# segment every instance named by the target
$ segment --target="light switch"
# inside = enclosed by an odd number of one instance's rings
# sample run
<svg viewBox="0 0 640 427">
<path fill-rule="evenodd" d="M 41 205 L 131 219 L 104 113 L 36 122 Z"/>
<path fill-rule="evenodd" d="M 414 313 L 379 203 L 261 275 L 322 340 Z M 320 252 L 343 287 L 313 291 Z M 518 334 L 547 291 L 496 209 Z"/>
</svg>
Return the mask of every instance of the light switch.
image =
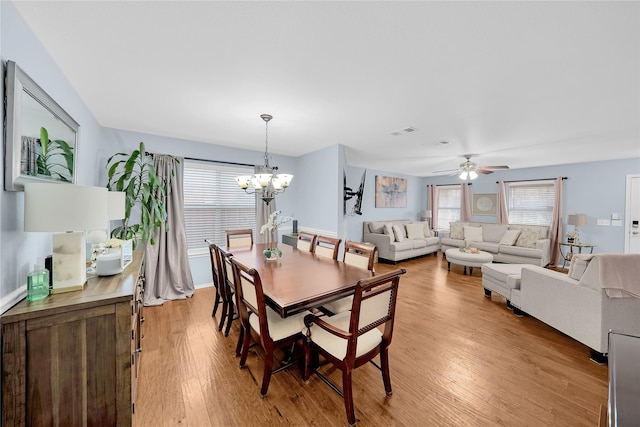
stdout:
<svg viewBox="0 0 640 427">
<path fill-rule="evenodd" d="M 613 220 L 617 220 L 621 219 L 619 217 L 619 213 L 612 213 L 611 215 L 611 219 Z"/>
<path fill-rule="evenodd" d="M 618 227 L 622 226 L 622 220 L 616 219 L 618 220 L 612 220 L 611 223 L 612 226 L 616 226 Z"/>
<path fill-rule="evenodd" d="M 611 225 L 611 221 L 608 219 L 597 219 L 597 225 L 604 226 L 609 226 Z"/>
</svg>

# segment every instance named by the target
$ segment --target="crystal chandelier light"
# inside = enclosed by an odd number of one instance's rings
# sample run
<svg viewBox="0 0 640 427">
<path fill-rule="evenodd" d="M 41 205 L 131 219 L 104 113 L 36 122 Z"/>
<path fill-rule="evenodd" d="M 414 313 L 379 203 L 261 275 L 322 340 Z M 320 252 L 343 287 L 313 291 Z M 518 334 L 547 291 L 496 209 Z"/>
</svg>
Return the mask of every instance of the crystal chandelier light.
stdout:
<svg viewBox="0 0 640 427">
<path fill-rule="evenodd" d="M 267 114 L 263 114 L 260 116 L 265 122 L 265 143 L 264 166 L 255 166 L 255 175 L 249 175 L 239 176 L 235 178 L 240 188 L 249 194 L 258 194 L 261 199 L 268 205 L 274 198 L 276 194 L 283 192 L 289 185 L 294 176 L 290 174 L 280 174 L 274 175 L 273 171 L 278 171 L 278 167 L 271 167 L 269 164 L 268 141 L 268 123 L 273 117 Z"/>
</svg>

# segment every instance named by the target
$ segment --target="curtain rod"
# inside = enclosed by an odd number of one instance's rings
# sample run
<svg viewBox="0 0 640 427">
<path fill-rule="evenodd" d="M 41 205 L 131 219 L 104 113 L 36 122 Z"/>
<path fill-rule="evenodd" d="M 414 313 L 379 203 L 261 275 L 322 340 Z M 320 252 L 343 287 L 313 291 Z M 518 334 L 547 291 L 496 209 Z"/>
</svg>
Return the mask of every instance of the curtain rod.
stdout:
<svg viewBox="0 0 640 427">
<path fill-rule="evenodd" d="M 255 167 L 255 165 L 251 164 L 242 163 L 236 162 L 232 162 L 216 160 L 205 159 L 189 157 L 183 157 L 184 160 L 198 161 L 202 162 L 222 164 L 229 165 L 240 166 Z M 145 155 L 149 156 L 153 158 L 156 153 L 149 152 L 145 152 Z"/>
<path fill-rule="evenodd" d="M 459 183 L 455 184 L 427 184 L 427 186 L 429 185 L 433 185 L 437 187 L 438 186 L 449 186 L 460 185 L 463 183 Z M 468 183 L 468 185 L 472 185 L 474 183 Z"/>
<path fill-rule="evenodd" d="M 506 183 L 517 182 L 524 182 L 539 181 L 554 180 L 557 178 L 540 178 L 538 179 L 532 179 L 520 180 L 502 181 Z M 568 177 L 562 177 L 562 180 L 564 180 L 568 179 Z M 496 181 L 496 183 L 499 183 L 501 181 Z"/>
</svg>

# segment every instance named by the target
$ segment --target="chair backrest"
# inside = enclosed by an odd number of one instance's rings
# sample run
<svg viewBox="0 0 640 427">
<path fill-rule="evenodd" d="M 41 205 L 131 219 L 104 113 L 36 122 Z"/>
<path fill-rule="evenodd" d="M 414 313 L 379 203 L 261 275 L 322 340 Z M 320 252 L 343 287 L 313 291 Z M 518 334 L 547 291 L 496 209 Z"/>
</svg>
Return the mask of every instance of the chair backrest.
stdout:
<svg viewBox="0 0 640 427">
<path fill-rule="evenodd" d="M 243 229 L 239 230 L 226 230 L 226 236 L 227 248 L 245 247 L 253 245 L 253 230 L 249 229 Z"/>
<path fill-rule="evenodd" d="M 297 241 L 297 249 L 301 251 L 305 251 L 312 252 L 316 241 L 317 235 L 303 231 L 299 231 Z"/>
<path fill-rule="evenodd" d="M 316 239 L 316 243 L 313 251 L 316 255 L 337 260 L 338 253 L 341 239 L 337 239 L 329 237 L 318 235 Z"/>
<path fill-rule="evenodd" d="M 213 283 L 216 289 L 220 292 L 220 285 L 221 281 L 220 274 L 218 258 L 218 246 L 206 238 L 205 241 L 208 244 L 211 263 Z"/>
<path fill-rule="evenodd" d="M 238 304 L 238 308 L 243 325 L 249 326 L 248 320 L 250 314 L 258 316 L 260 328 L 259 335 L 264 339 L 270 339 L 266 314 L 266 306 L 261 279 L 258 272 L 254 269 L 248 267 L 232 257 L 230 261 L 233 267 L 233 272 L 235 277 L 236 289 L 236 296 Z M 249 334 L 249 331 L 244 332 Z"/>
<path fill-rule="evenodd" d="M 397 270 L 358 281 L 356 285 L 352 307 L 349 330 L 351 334 L 347 346 L 347 357 L 355 358 L 357 341 L 358 337 L 375 328 L 384 325 L 383 340 L 389 346 L 392 337 L 398 289 L 400 276 L 406 273 L 406 269 L 402 268 Z"/>
<path fill-rule="evenodd" d="M 356 266 L 374 272 L 375 253 L 376 249 L 375 245 L 350 241 L 345 241 L 345 251 L 343 261 L 344 263 Z"/>
</svg>

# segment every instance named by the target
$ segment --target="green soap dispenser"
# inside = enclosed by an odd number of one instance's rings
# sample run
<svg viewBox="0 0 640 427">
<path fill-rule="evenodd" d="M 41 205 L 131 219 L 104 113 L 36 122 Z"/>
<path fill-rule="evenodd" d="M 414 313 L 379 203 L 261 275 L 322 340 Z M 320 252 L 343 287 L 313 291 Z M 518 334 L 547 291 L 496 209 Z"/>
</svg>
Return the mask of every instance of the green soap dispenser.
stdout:
<svg viewBox="0 0 640 427">
<path fill-rule="evenodd" d="M 44 268 L 44 263 L 38 260 L 35 265 L 33 271 L 27 276 L 27 297 L 28 301 L 35 301 L 43 299 L 49 296 L 49 271 Z"/>
</svg>

